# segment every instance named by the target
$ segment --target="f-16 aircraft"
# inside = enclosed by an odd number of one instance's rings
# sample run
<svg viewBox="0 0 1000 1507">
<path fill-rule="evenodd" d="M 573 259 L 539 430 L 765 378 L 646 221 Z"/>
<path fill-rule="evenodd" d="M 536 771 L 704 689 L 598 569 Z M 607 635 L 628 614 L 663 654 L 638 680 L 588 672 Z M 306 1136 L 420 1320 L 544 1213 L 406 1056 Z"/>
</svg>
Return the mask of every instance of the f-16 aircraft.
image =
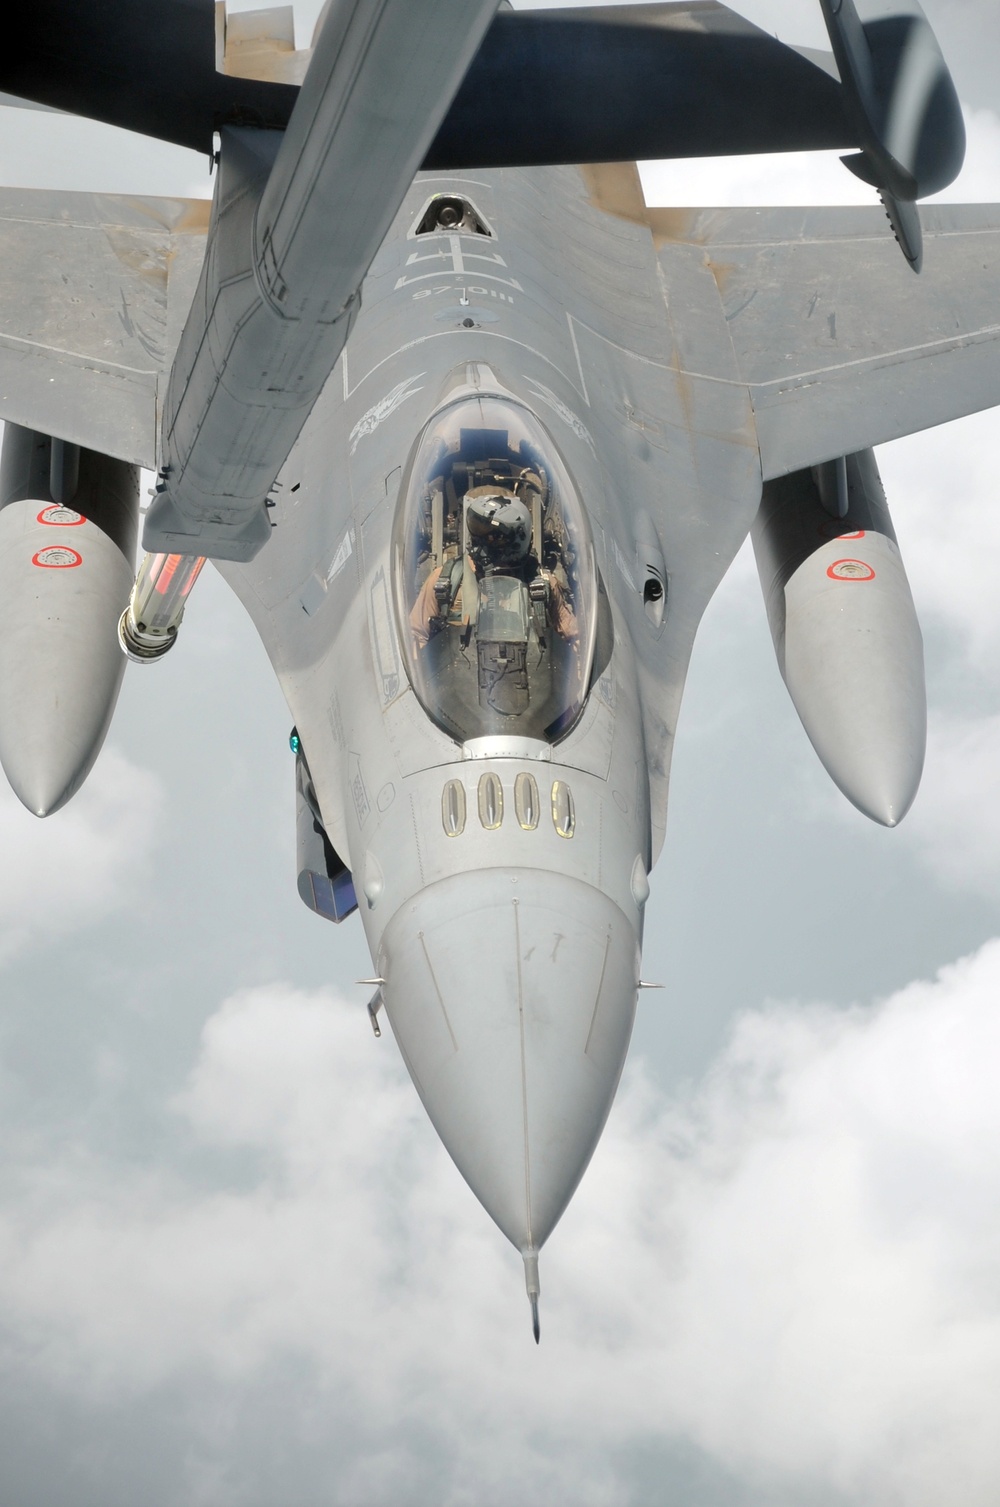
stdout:
<svg viewBox="0 0 1000 1507">
<path fill-rule="evenodd" d="M 920 631 L 873 452 L 876 444 L 1000 402 L 1000 208 L 916 206 L 958 175 L 965 147 L 959 102 L 932 31 L 915 0 L 820 0 L 832 47 L 827 55 L 784 46 L 714 0 L 544 12 L 497 10 L 495 0 L 329 0 L 309 49 L 296 51 L 290 8 L 229 15 L 211 0 L 43 0 L 23 10 L 0 66 L 6 98 L 116 124 L 213 155 L 214 202 L 0 191 L 0 415 L 6 422 L 0 477 L 0 759 L 17 796 L 40 817 L 56 812 L 77 791 L 100 752 L 127 662 L 152 666 L 175 645 L 185 604 L 207 559 L 223 574 L 255 623 L 289 705 L 296 773 L 299 895 L 317 915 L 337 924 L 358 912 L 374 959 L 369 1014 L 377 1036 L 384 1012 L 432 1123 L 475 1195 L 521 1254 L 538 1339 L 539 1253 L 585 1172 L 616 1093 L 637 1006 L 644 905 L 664 838 L 671 750 L 692 643 L 709 599 L 750 532 L 779 666 L 809 739 L 844 795 L 873 820 L 893 827 L 915 799 L 924 755 L 926 713 Z M 634 159 L 832 148 L 882 199 L 869 209 L 647 209 Z M 157 472 L 136 576 L 140 466 Z"/>
</svg>

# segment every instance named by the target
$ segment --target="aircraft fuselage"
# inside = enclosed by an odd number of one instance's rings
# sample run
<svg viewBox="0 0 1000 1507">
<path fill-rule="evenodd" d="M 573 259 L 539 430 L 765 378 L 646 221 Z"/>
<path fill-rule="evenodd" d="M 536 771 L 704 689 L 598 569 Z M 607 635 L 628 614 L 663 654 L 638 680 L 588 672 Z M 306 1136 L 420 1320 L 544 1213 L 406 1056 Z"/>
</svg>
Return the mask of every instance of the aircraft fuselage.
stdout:
<svg viewBox="0 0 1000 1507">
<path fill-rule="evenodd" d="M 669 754 L 692 638 L 707 601 L 746 534 L 760 496 L 760 472 L 745 391 L 727 381 L 732 356 L 716 285 L 695 262 L 679 258 L 678 316 L 668 309 L 633 167 L 606 170 L 546 169 L 418 178 L 363 287 L 362 307 L 347 348 L 280 477 L 271 542 L 250 565 L 221 567 L 253 615 L 285 691 L 328 842 L 350 870 L 387 1014 L 428 1113 L 473 1190 L 529 1263 L 561 1214 L 594 1149 L 620 1076 L 634 1017 L 647 877 L 662 842 Z M 495 510 L 522 521 L 514 546 L 474 533 Z M 684 341 L 695 336 L 718 369 L 693 377 L 682 369 Z"/>
</svg>

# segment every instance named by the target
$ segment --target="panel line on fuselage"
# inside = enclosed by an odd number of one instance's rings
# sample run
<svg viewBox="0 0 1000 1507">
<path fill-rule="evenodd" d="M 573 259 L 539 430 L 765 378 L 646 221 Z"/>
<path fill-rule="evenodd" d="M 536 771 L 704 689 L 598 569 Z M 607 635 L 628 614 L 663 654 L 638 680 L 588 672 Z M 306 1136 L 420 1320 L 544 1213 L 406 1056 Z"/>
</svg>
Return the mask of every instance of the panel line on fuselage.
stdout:
<svg viewBox="0 0 1000 1507">
<path fill-rule="evenodd" d="M 534 1245 L 532 1210 L 528 1099 L 527 1094 L 527 1068 L 525 1038 L 523 972 L 522 968 L 520 922 L 517 897 L 512 900 L 515 938 L 518 1017 L 520 1049 L 520 1069 L 522 1101 L 525 1195 L 525 1224 L 528 1248 Z"/>
<path fill-rule="evenodd" d="M 862 356 L 828 365 L 763 380 L 751 378 L 736 380 L 684 368 L 666 367 L 670 371 L 677 371 L 687 377 L 728 387 L 748 387 L 752 393 L 773 389 L 792 391 L 810 385 L 833 373 L 851 370 L 877 370 L 901 364 L 905 360 L 936 352 L 959 350 L 995 339 L 1000 333 L 1000 325 L 993 324 L 968 332 L 872 355 Z M 655 367 L 662 364 L 635 354 L 624 347 L 616 346 L 639 361 Z M 612 345 L 616 344 L 591 330 L 599 338 Z"/>
<path fill-rule="evenodd" d="M 343 389 L 345 401 L 354 395 L 365 382 L 380 368 L 406 352 L 430 341 L 454 336 L 463 332 L 452 330 L 442 330 L 425 334 L 405 343 L 381 359 L 352 386 L 350 380 L 347 347 L 341 356 L 343 376 Z M 496 331 L 477 328 L 478 337 L 486 337 L 517 346 L 546 363 L 590 404 L 586 393 L 575 380 L 545 353 L 512 336 Z"/>
<path fill-rule="evenodd" d="M 418 934 L 418 938 L 434 988 L 453 1048 L 456 1053 L 459 1049 L 458 1045 L 434 967 L 429 954 L 424 934 L 422 931 Z"/>
</svg>

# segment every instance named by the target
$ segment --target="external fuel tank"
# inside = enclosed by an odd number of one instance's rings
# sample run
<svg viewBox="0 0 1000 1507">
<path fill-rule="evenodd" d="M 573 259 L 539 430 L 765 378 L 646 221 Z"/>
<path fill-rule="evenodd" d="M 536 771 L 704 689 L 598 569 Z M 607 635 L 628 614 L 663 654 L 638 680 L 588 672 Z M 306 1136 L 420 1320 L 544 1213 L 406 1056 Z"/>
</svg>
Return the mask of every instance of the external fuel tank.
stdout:
<svg viewBox="0 0 1000 1507">
<path fill-rule="evenodd" d="M 0 466 L 0 762 L 19 800 L 38 817 L 58 810 L 79 789 L 96 760 L 112 718 L 126 663 L 117 642 L 117 624 L 132 586 L 138 517 L 139 475 L 137 467 L 10 423 L 6 425 Z"/>
<path fill-rule="evenodd" d="M 752 538 L 779 668 L 805 730 L 830 776 L 852 803 L 878 823 L 894 827 L 908 811 L 919 786 L 926 744 L 926 704 L 922 639 L 909 586 L 873 453 L 868 450 L 765 483 L 761 507 L 752 527 Z"/>
</svg>

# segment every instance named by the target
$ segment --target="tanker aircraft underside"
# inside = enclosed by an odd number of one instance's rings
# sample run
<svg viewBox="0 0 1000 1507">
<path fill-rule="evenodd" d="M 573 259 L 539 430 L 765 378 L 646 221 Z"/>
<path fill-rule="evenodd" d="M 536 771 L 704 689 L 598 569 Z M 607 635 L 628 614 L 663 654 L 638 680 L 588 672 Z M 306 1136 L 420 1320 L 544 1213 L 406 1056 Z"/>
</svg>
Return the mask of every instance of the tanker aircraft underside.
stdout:
<svg viewBox="0 0 1000 1507">
<path fill-rule="evenodd" d="M 673 734 L 695 632 L 712 593 L 751 532 L 780 669 L 812 744 L 844 795 L 875 821 L 895 826 L 914 799 L 922 770 L 926 721 L 921 636 L 872 450 L 878 443 L 1000 402 L 1000 207 L 916 207 L 957 175 L 965 148 L 958 97 L 916 0 L 820 0 L 833 52 L 788 48 L 713 0 L 547 12 L 497 10 L 496 0 L 329 0 L 309 49 L 296 51 L 290 8 L 229 16 L 210 0 L 41 0 L 21 10 L 0 69 L 7 101 L 70 111 L 216 154 L 213 203 L 0 189 L 0 590 L 11 629 L 0 643 L 0 760 L 20 800 L 40 817 L 60 809 L 82 784 L 103 743 L 127 661 L 152 664 L 168 651 L 206 558 L 222 572 L 256 624 L 290 708 L 296 758 L 299 895 L 334 923 L 359 912 L 374 960 L 370 1017 L 377 1035 L 383 1008 L 428 1115 L 471 1188 L 522 1256 L 538 1338 L 538 1255 L 588 1164 L 616 1091 L 636 1011 L 644 903 L 663 839 Z M 880 192 L 884 209 L 647 209 L 633 159 L 819 148 L 842 147 L 847 166 Z M 158 473 L 136 577 L 139 466 Z"/>
</svg>

